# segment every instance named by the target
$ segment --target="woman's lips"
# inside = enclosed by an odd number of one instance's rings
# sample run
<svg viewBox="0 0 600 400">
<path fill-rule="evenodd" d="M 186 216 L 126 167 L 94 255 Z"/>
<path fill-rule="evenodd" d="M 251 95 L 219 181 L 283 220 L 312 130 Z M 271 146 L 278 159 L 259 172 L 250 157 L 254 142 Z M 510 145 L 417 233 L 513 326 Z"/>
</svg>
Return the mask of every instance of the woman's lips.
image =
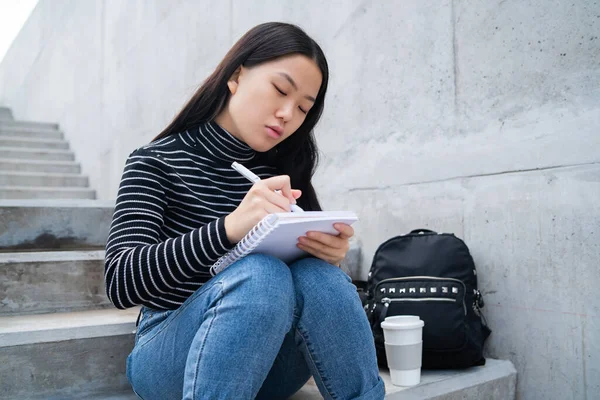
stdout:
<svg viewBox="0 0 600 400">
<path fill-rule="evenodd" d="M 269 127 L 266 127 L 267 133 L 269 136 L 275 139 L 279 139 L 281 136 L 282 135 L 275 130 Z"/>
</svg>

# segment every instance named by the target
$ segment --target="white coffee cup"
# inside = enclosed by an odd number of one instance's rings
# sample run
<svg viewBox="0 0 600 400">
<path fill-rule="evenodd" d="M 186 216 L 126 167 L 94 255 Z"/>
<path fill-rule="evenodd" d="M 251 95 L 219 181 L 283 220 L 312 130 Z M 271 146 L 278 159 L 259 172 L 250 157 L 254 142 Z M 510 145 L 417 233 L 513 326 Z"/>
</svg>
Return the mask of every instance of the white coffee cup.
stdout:
<svg viewBox="0 0 600 400">
<path fill-rule="evenodd" d="M 417 316 L 404 315 L 388 317 L 380 324 L 383 329 L 386 355 L 391 377 L 392 384 L 399 386 L 413 386 L 420 383 L 422 356 L 422 333 L 424 322 Z"/>
</svg>

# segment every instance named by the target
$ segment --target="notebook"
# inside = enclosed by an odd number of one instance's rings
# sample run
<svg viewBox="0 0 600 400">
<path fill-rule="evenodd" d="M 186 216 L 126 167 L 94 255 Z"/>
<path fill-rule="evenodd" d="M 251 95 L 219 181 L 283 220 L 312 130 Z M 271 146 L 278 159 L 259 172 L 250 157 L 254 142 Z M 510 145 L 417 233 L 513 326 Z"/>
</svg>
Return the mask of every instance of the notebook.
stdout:
<svg viewBox="0 0 600 400">
<path fill-rule="evenodd" d="M 258 253 L 266 254 L 279 258 L 285 263 L 289 263 L 308 254 L 296 246 L 300 236 L 305 236 L 307 231 L 317 231 L 336 235 L 340 233 L 332 225 L 336 223 L 352 224 L 359 219 L 355 213 L 348 211 L 308 211 L 304 212 L 275 213 L 268 215 L 249 231 L 247 235 L 229 252 L 217 260 L 210 270 L 213 276 L 220 272 L 228 266 L 249 254 Z"/>
</svg>

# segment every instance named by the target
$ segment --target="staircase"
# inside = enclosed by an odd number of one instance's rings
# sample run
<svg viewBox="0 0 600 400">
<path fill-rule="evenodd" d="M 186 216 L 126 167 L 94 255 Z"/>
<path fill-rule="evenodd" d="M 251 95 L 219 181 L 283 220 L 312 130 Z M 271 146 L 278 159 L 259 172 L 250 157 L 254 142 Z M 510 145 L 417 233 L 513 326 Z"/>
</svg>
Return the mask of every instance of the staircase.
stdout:
<svg viewBox="0 0 600 400">
<path fill-rule="evenodd" d="M 109 302 L 104 292 L 103 265 L 104 247 L 114 208 L 114 201 L 95 201 L 95 192 L 89 188 L 87 178 L 80 175 L 80 168 L 56 124 L 13 121 L 11 110 L 0 108 L 0 361 L 0 399 L 136 399 L 125 377 L 125 360 L 133 345 L 137 308 L 124 311 L 115 309 Z"/>
<path fill-rule="evenodd" d="M 88 187 L 88 178 L 80 174 L 81 170 L 80 165 L 74 161 L 75 157 L 64 137 L 57 124 L 32 122 L 15 121 L 9 109 L 3 107 L 0 112 L 0 199 L 95 199 L 95 191 Z"/>
</svg>

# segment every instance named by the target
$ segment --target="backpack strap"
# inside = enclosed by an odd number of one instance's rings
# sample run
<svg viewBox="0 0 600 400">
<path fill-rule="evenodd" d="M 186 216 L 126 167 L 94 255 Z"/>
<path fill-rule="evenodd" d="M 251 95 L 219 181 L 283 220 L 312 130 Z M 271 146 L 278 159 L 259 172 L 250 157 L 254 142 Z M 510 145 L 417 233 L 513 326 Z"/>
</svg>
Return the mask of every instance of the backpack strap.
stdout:
<svg viewBox="0 0 600 400">
<path fill-rule="evenodd" d="M 367 295 L 366 291 L 367 283 L 366 281 L 358 280 L 353 280 L 352 283 L 356 286 L 359 297 L 363 306 L 364 307 L 367 303 Z"/>
<path fill-rule="evenodd" d="M 356 286 L 358 291 L 365 291 L 367 286 L 367 281 L 359 280 L 352 280 L 352 283 Z"/>
</svg>

